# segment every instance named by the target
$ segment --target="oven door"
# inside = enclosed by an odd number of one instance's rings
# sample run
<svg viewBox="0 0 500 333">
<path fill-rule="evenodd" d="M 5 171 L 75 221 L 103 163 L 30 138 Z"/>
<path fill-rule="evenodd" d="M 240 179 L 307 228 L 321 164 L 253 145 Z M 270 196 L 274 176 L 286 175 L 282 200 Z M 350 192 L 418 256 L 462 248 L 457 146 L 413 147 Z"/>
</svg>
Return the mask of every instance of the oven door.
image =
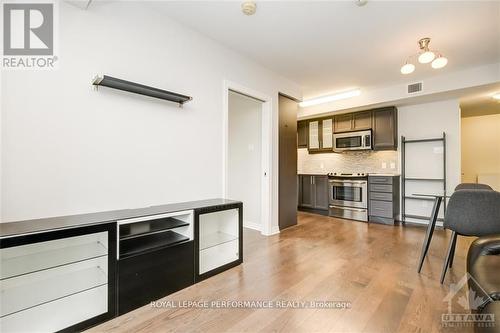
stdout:
<svg viewBox="0 0 500 333">
<path fill-rule="evenodd" d="M 367 180 L 335 180 L 331 179 L 333 180 L 329 180 L 329 201 L 330 205 L 351 207 L 367 209 Z"/>
</svg>

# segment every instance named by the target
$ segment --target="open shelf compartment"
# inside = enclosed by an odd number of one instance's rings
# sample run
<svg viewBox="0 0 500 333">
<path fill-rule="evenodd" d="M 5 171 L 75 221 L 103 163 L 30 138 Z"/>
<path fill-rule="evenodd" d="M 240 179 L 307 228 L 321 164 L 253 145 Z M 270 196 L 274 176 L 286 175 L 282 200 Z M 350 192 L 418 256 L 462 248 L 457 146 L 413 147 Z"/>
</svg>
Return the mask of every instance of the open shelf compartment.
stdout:
<svg viewBox="0 0 500 333">
<path fill-rule="evenodd" d="M 236 208 L 207 213 L 199 214 L 199 274 L 203 274 L 210 271 L 230 263 L 237 261 L 239 258 L 239 247 L 240 243 L 239 234 L 239 210 Z"/>
<path fill-rule="evenodd" d="M 50 302 L 67 297 L 95 288 L 107 285 L 107 257 L 102 257 L 66 266 L 61 266 L 53 269 L 41 271 L 31 274 L 20 276 L 14 279 L 9 279 L 2 281 L 0 285 L 1 291 L 1 308 L 0 317 L 4 317 Z"/>
<path fill-rule="evenodd" d="M 140 236 L 146 234 L 155 233 L 164 231 L 189 225 L 189 222 L 181 220 L 177 218 L 173 217 L 166 217 L 162 218 L 154 219 L 140 222 L 125 224 L 120 225 L 120 240 L 123 240 Z"/>
<path fill-rule="evenodd" d="M 170 246 L 184 242 L 189 241 L 189 237 L 187 237 L 179 233 L 169 230 L 160 233 L 146 234 L 140 237 L 135 237 L 120 241 L 120 258 L 124 258 L 130 256 Z"/>
<path fill-rule="evenodd" d="M 73 237 L 9 248 L 1 250 L 1 265 L 0 280 L 8 279 L 32 273 L 91 259 L 107 256 L 108 252 L 107 235 L 106 231 L 99 233 Z"/>
</svg>

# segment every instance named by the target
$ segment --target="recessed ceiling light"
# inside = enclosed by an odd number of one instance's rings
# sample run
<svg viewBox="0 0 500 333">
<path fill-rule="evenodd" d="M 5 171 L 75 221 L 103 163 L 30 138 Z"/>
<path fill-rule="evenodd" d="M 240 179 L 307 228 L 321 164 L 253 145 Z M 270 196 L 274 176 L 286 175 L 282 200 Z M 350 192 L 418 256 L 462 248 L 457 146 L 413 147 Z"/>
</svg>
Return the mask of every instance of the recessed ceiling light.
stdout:
<svg viewBox="0 0 500 333">
<path fill-rule="evenodd" d="M 500 92 L 498 93 L 496 93 L 492 95 L 492 98 L 496 100 L 500 100 Z"/>
<path fill-rule="evenodd" d="M 368 0 L 355 0 L 355 4 L 360 7 L 361 7 L 367 4 Z"/>
<path fill-rule="evenodd" d="M 362 92 L 358 89 L 354 89 L 356 90 L 352 90 L 339 93 L 327 96 L 320 97 L 304 101 L 300 103 L 299 104 L 300 107 L 304 107 L 316 105 L 334 101 L 344 99 L 355 97 L 360 95 L 361 93 Z"/>
<path fill-rule="evenodd" d="M 255 14 L 257 6 L 255 2 L 253 1 L 246 1 L 242 3 L 241 7 L 244 14 L 249 16 Z"/>
</svg>

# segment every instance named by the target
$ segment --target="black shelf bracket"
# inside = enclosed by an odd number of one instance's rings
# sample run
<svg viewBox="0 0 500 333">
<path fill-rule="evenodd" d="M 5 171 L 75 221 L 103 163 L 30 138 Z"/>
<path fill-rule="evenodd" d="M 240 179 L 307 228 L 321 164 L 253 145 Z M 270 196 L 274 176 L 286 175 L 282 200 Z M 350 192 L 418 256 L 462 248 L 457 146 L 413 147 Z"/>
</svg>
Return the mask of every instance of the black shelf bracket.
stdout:
<svg viewBox="0 0 500 333">
<path fill-rule="evenodd" d="M 184 103 L 191 101 L 193 98 L 189 96 L 184 95 L 173 92 L 152 87 L 120 79 L 105 75 L 98 75 L 93 78 L 92 84 L 97 88 L 99 86 L 103 86 L 111 88 L 130 92 L 151 97 L 165 100 L 173 102 L 178 103 L 181 108 Z"/>
</svg>

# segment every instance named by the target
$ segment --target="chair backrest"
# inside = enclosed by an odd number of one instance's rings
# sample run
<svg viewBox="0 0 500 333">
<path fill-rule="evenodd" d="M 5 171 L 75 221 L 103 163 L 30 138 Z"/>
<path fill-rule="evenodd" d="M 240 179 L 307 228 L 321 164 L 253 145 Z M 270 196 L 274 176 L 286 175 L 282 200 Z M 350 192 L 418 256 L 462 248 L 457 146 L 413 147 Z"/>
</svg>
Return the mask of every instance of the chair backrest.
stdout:
<svg viewBox="0 0 500 333">
<path fill-rule="evenodd" d="M 455 231 L 459 234 L 469 236 L 485 236 L 500 233 L 500 193 L 492 190 L 467 190 L 465 189 L 454 192 L 450 199 L 448 204 L 444 222 L 444 227 Z"/>
<path fill-rule="evenodd" d="M 461 183 L 455 187 L 455 191 L 469 189 L 476 189 L 493 190 L 490 186 L 486 184 L 474 183 Z"/>
</svg>

